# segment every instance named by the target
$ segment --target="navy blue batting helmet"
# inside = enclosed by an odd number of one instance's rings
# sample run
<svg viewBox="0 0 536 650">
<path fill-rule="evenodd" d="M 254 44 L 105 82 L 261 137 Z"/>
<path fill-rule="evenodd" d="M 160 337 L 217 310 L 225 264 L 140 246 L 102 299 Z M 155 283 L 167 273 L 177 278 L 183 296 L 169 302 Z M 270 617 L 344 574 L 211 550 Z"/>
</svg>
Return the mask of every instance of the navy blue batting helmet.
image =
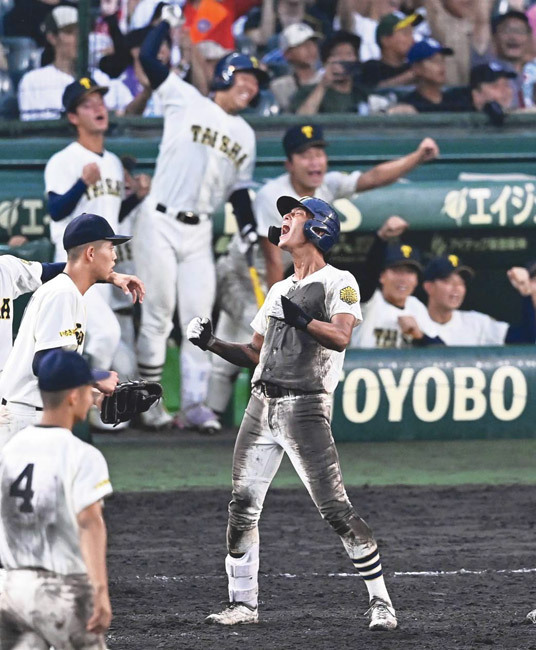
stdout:
<svg viewBox="0 0 536 650">
<path fill-rule="evenodd" d="M 215 91 L 229 89 L 233 84 L 233 77 L 235 72 L 248 72 L 254 74 L 257 78 L 260 88 L 269 82 L 269 75 L 259 67 L 259 63 L 256 58 L 239 52 L 233 52 L 220 59 L 216 65 L 212 82 L 211 89 Z"/>
<path fill-rule="evenodd" d="M 311 214 L 311 218 L 306 221 L 304 225 L 304 231 L 305 235 L 318 249 L 324 253 L 328 252 L 338 241 L 340 232 L 340 219 L 338 214 L 334 208 L 329 204 L 321 199 L 313 197 L 307 196 L 298 199 L 288 196 L 282 196 L 277 201 L 277 206 L 278 210 L 282 216 L 286 215 L 293 209 L 297 207 L 303 207 Z"/>
</svg>

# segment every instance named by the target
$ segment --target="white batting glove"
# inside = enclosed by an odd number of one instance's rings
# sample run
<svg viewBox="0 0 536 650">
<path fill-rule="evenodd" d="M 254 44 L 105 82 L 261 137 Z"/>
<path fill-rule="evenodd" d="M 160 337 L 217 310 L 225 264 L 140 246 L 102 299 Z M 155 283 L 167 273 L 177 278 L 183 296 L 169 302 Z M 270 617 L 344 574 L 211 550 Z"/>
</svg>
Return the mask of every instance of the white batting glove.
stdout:
<svg viewBox="0 0 536 650">
<path fill-rule="evenodd" d="M 212 332 L 212 326 L 211 322 L 208 318 L 194 317 L 187 326 L 186 336 L 190 342 L 203 350 L 207 350 L 213 339 Z"/>
<path fill-rule="evenodd" d="M 171 4 L 163 6 L 161 14 L 162 20 L 167 21 L 171 28 L 179 27 L 184 21 L 182 11 L 178 5 L 174 4 Z"/>
</svg>

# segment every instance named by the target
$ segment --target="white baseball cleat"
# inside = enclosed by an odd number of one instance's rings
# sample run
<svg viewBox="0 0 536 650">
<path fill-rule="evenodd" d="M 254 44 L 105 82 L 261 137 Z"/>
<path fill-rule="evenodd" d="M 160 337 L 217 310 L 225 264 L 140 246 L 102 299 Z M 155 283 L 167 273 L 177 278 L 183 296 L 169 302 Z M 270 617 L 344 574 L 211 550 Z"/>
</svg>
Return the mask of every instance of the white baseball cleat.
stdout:
<svg viewBox="0 0 536 650">
<path fill-rule="evenodd" d="M 155 404 L 147 411 L 140 414 L 140 419 L 143 426 L 145 428 L 153 430 L 165 429 L 170 427 L 173 421 L 173 417 L 167 412 L 161 400 Z"/>
<path fill-rule="evenodd" d="M 376 597 L 371 600 L 369 609 L 364 614 L 370 618 L 369 629 L 372 630 L 393 630 L 397 628 L 397 622 L 395 610 L 390 603 L 378 597 Z"/>
<path fill-rule="evenodd" d="M 253 608 L 243 603 L 230 603 L 225 609 L 218 613 L 212 614 L 205 618 L 205 622 L 209 624 L 229 625 L 258 623 L 258 608 Z"/>
<path fill-rule="evenodd" d="M 533 610 L 527 614 L 525 619 L 525 623 L 534 624 L 536 624 L 536 609 L 534 610 Z"/>
<path fill-rule="evenodd" d="M 174 421 L 175 426 L 180 429 L 194 429 L 202 433 L 213 434 L 221 431 L 221 424 L 215 413 L 207 406 L 201 403 L 197 403 L 187 407 L 180 412 L 176 417 Z"/>
</svg>

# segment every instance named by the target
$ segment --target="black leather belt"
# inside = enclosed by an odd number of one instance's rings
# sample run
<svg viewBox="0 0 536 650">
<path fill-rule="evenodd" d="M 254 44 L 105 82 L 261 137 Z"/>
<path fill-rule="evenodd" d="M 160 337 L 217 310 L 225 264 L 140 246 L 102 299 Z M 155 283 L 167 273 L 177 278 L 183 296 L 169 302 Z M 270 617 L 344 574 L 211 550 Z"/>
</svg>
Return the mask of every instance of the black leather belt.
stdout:
<svg viewBox="0 0 536 650">
<path fill-rule="evenodd" d="M 191 225 L 195 225 L 199 224 L 201 220 L 198 215 L 190 211 L 181 211 L 175 214 L 175 219 L 183 223 Z M 156 206 L 156 210 L 165 214 L 167 214 L 167 207 L 159 202 Z"/>
<path fill-rule="evenodd" d="M 291 389 L 267 382 L 258 382 L 255 384 L 266 397 L 274 398 L 290 396 L 296 396 L 310 394 L 319 394 L 325 391 L 306 391 L 299 389 Z"/>
<path fill-rule="evenodd" d="M 32 407 L 29 405 L 24 405 L 32 408 L 33 408 L 37 411 L 43 411 L 43 408 L 41 407 Z M 6 401 L 3 397 L 1 400 L 1 405 L 3 405 L 3 406 L 8 404 L 7 399 Z"/>
</svg>

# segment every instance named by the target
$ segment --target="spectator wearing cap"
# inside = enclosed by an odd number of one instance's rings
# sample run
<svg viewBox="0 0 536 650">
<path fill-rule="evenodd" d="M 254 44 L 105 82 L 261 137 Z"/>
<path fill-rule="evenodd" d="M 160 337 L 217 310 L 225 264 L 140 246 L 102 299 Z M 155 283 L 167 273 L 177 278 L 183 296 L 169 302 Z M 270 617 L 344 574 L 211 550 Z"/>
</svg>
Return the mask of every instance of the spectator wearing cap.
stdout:
<svg viewBox="0 0 536 650">
<path fill-rule="evenodd" d="M 18 90 L 19 113 L 22 120 L 57 119 L 62 115 L 62 96 L 66 87 L 74 81 L 78 49 L 78 13 L 75 8 L 67 6 L 56 6 L 47 17 L 44 26 L 47 40 L 53 51 L 53 61 L 48 65 L 28 72 L 22 77 Z M 113 110 L 123 107 L 131 98 L 122 85 L 114 84 L 110 85 L 110 78 L 99 70 L 95 70 L 96 81 L 101 85 L 111 87 L 111 92 L 107 98 L 107 106 Z"/>
<path fill-rule="evenodd" d="M 507 276 L 512 285 L 522 297 L 522 322 L 514 326 L 506 322 L 496 320 L 481 312 L 460 309 L 466 295 L 467 284 L 474 276 L 473 269 L 463 264 L 455 254 L 433 258 L 426 267 L 423 276 L 423 287 L 428 297 L 426 313 L 415 316 L 413 320 L 409 318 L 402 319 L 402 327 L 404 334 L 424 343 L 434 342 L 451 346 L 500 345 L 507 343 L 534 343 L 536 339 L 536 321 L 534 307 L 536 300 L 536 290 L 531 283 L 528 270 L 521 267 L 514 267 L 507 271 Z"/>
<path fill-rule="evenodd" d="M 429 38 L 421 40 L 413 45 L 408 53 L 408 59 L 414 72 L 416 81 L 416 89 L 400 100 L 403 104 L 411 106 L 418 112 L 450 112 L 469 111 L 473 110 L 469 88 L 455 88 L 444 90 L 444 86 L 446 82 L 446 72 L 445 57 L 454 55 L 452 49 L 442 46 L 437 40 Z"/>
<path fill-rule="evenodd" d="M 292 102 L 292 107 L 297 114 L 304 115 L 313 115 L 319 113 L 368 113 L 367 102 L 367 91 L 358 83 L 360 38 L 355 35 L 345 32 L 336 32 L 321 45 L 321 57 L 324 68 L 322 78 L 314 88 L 304 87 L 297 90 Z"/>
<path fill-rule="evenodd" d="M 426 307 L 422 302 L 412 295 L 419 284 L 419 276 L 422 271 L 419 251 L 409 244 L 389 242 L 384 248 L 383 262 L 379 276 L 379 286 L 370 299 L 363 306 L 363 322 L 355 331 L 352 338 L 351 347 L 358 348 L 376 348 L 381 349 L 411 347 L 414 343 L 414 336 L 405 333 L 401 325 L 403 317 L 411 317 L 419 322 L 426 316 Z M 374 258 L 382 260 L 379 248 L 374 250 L 374 256 L 369 252 L 368 259 L 372 262 Z"/>
<path fill-rule="evenodd" d="M 319 33 L 314 31 L 310 26 L 304 23 L 296 23 L 285 28 L 280 37 L 280 48 L 291 69 L 290 73 L 272 80 L 270 87 L 282 112 L 289 112 L 292 98 L 299 89 L 303 87 L 312 89 L 320 80 L 321 76 L 320 69 L 320 61 L 318 41 L 321 37 Z"/>
<path fill-rule="evenodd" d="M 403 157 L 384 163 L 364 172 L 356 170 L 348 174 L 328 170 L 327 144 L 322 127 L 314 122 L 303 122 L 287 129 L 282 144 L 287 159 L 285 163 L 286 172 L 265 184 L 257 193 L 253 206 L 259 240 L 259 247 L 255 264 L 265 290 L 284 278 L 285 269 L 293 263 L 289 255 L 269 242 L 268 234 L 270 226 L 281 227 L 282 218 L 276 207 L 276 200 L 283 195 L 298 198 L 305 195 L 318 197 L 330 203 L 338 199 L 349 198 L 358 192 L 362 192 L 392 183 L 418 165 L 437 156 L 439 151 L 434 141 L 428 138 L 423 141 L 417 150 Z M 229 336 L 233 341 L 242 342 L 250 340 L 250 321 L 258 309 L 252 290 L 247 263 L 240 246 L 240 238 L 237 234 L 231 242 L 227 255 L 220 257 L 217 266 L 220 312 L 216 336 Z M 221 413 L 225 410 L 232 391 L 232 383 L 237 375 L 236 366 L 214 357 L 207 402 L 214 412 Z M 369 256 L 370 260 L 360 283 L 361 300 L 367 300 L 375 290 L 379 269 L 373 271 L 383 254 L 383 247 L 379 255 L 374 252 L 386 239 L 399 236 L 408 224 L 398 217 L 390 217 L 379 232 L 376 247 Z"/>
<path fill-rule="evenodd" d="M 498 118 L 509 110 L 512 104 L 513 92 L 511 81 L 517 77 L 516 73 L 504 67 L 500 64 L 496 62 L 485 63 L 472 67 L 470 79 L 472 102 L 475 111 L 483 111 L 488 113 L 495 112 Z"/>
<path fill-rule="evenodd" d="M 491 8 L 494 0 L 424 0 L 427 18 L 433 38 L 453 50 L 454 54 L 446 62 L 446 84 L 450 86 L 467 86 L 469 82 L 469 73 L 471 66 L 480 61 L 475 61 L 474 57 L 483 54 L 489 46 L 490 38 L 490 20 Z"/>
<path fill-rule="evenodd" d="M 401 12 L 394 12 L 382 17 L 376 30 L 376 40 L 381 51 L 381 58 L 365 61 L 362 65 L 361 81 L 368 88 L 401 86 L 413 84 L 415 79 L 414 72 L 407 58 L 408 53 L 414 42 L 413 27 L 422 22 L 422 16 L 416 13 L 407 16 Z"/>
</svg>

